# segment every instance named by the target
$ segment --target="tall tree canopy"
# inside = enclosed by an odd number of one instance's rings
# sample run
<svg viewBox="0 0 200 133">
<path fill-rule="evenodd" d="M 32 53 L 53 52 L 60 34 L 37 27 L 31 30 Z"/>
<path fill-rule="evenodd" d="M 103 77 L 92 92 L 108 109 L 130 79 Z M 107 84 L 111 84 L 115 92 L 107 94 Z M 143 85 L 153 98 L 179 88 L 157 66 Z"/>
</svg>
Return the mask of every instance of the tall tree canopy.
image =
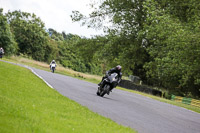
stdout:
<svg viewBox="0 0 200 133">
<path fill-rule="evenodd" d="M 71 16 L 73 21 L 78 21 L 82 22 L 82 25 L 86 25 L 93 28 L 104 28 L 104 30 L 108 35 L 104 38 L 108 41 L 98 42 L 103 45 L 102 48 L 98 49 L 94 52 L 89 52 L 95 55 L 95 53 L 107 53 L 111 56 L 104 56 L 105 60 L 110 64 L 119 63 L 122 65 L 126 73 L 139 76 L 147 83 L 153 85 L 160 86 L 175 92 L 180 95 L 200 97 L 200 61 L 199 63 L 200 55 L 200 5 L 199 0 L 178 0 L 174 1 L 170 0 L 161 1 L 153 0 L 106 0 L 98 2 L 98 5 L 92 4 L 90 5 L 95 8 L 87 17 L 75 10 Z M 99 46 L 99 44 L 94 43 L 95 47 Z M 91 49 L 87 48 L 84 50 L 91 51 Z M 103 25 L 105 21 L 110 23 Z M 91 45 L 84 44 L 90 47 Z"/>
<path fill-rule="evenodd" d="M 147 49 L 152 58 L 152 61 L 146 63 L 145 67 L 148 71 L 148 75 L 150 80 L 155 83 L 175 91 L 181 92 L 182 95 L 187 95 L 200 96 L 200 85 L 199 81 L 200 77 L 200 64 L 198 60 L 200 59 L 200 26 L 199 28 L 200 20 L 200 4 L 198 0 L 184 1 L 179 0 L 175 1 L 168 0 L 160 2 L 156 1 L 152 1 L 148 0 L 144 5 L 146 11 L 148 16 L 144 27 L 144 32 L 148 45 Z"/>
<path fill-rule="evenodd" d="M 6 16 L 3 15 L 3 10 L 4 9 L 0 8 L 0 48 L 1 46 L 4 50 L 6 55 L 8 55 L 15 54 L 17 51 L 17 44 L 14 40 L 14 36 L 10 30 L 10 27 L 8 23 L 7 24 L 7 20 Z"/>
<path fill-rule="evenodd" d="M 18 44 L 19 48 L 19 53 L 22 53 L 26 55 L 30 56 L 34 59 L 39 60 L 45 60 L 44 58 L 46 53 L 45 52 L 45 48 L 47 45 L 47 39 L 48 35 L 45 30 L 44 27 L 44 23 L 34 14 L 18 11 L 14 11 L 12 12 L 8 12 L 6 15 L 11 28 L 15 36 L 15 39 Z"/>
<path fill-rule="evenodd" d="M 143 27 L 143 23 L 145 19 L 145 13 L 143 10 L 143 4 L 144 0 L 134 0 L 136 1 L 128 0 L 106 0 L 99 3 L 99 7 L 97 8 L 87 17 L 75 10 L 71 16 L 73 21 L 82 21 L 82 25 L 87 25 L 93 28 L 104 28 L 104 31 L 108 33 L 106 37 L 108 40 L 104 47 L 107 48 L 106 52 L 111 54 L 108 59 L 107 63 L 110 63 L 110 66 L 114 64 L 122 64 L 124 72 L 140 76 L 141 78 L 145 78 L 145 72 L 143 68 L 144 62 L 148 60 L 148 54 L 143 46 L 143 39 L 138 33 Z M 108 24 L 109 26 L 103 25 L 105 19 Z M 95 7 L 95 4 L 91 4 L 92 7 Z M 101 48 L 96 50 L 102 50 Z"/>
</svg>

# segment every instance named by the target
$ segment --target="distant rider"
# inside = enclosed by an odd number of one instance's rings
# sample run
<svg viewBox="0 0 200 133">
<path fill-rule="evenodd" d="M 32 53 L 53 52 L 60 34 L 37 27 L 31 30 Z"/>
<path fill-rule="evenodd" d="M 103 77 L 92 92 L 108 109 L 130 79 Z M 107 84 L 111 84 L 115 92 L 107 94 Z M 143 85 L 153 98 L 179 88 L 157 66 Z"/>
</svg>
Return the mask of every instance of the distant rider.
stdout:
<svg viewBox="0 0 200 133">
<path fill-rule="evenodd" d="M 55 65 L 56 68 L 56 64 L 55 60 L 52 60 L 50 64 L 50 71 L 53 64 L 54 65 Z"/>
<path fill-rule="evenodd" d="M 1 46 L 0 51 L 0 58 L 2 58 L 4 53 L 4 50 Z"/>
<path fill-rule="evenodd" d="M 102 80 L 98 85 L 99 87 L 103 85 L 103 80 L 113 73 L 117 73 L 119 75 L 118 84 L 120 82 L 122 77 L 121 66 L 119 65 L 115 66 L 117 67 L 111 68 L 108 72 L 107 70 L 106 74 L 102 79 Z"/>
</svg>

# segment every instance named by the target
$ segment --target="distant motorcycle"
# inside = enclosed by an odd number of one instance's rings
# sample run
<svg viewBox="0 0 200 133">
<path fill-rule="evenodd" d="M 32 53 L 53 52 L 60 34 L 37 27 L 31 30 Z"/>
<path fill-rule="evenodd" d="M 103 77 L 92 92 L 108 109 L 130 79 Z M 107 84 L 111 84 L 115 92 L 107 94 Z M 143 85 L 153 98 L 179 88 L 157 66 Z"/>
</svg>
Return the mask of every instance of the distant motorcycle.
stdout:
<svg viewBox="0 0 200 133">
<path fill-rule="evenodd" d="M 109 95 L 109 94 L 113 88 L 114 88 L 118 85 L 118 81 L 119 77 L 117 73 L 114 73 L 108 76 L 108 77 L 103 80 L 103 84 L 99 87 L 96 94 L 99 96 L 103 97 L 106 93 L 107 94 Z"/>
<path fill-rule="evenodd" d="M 52 73 L 54 73 L 56 66 L 56 64 L 51 64 L 51 69 Z"/>
</svg>

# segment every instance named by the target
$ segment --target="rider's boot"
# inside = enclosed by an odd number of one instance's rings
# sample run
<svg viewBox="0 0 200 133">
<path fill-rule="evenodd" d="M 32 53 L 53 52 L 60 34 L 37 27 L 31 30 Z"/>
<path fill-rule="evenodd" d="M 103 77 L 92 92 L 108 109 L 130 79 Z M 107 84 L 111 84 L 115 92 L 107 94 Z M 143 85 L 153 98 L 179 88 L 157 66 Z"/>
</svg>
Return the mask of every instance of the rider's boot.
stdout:
<svg viewBox="0 0 200 133">
<path fill-rule="evenodd" d="M 112 87 L 107 93 L 109 96 L 110 92 L 112 92 L 112 88 L 113 89 Z"/>
<path fill-rule="evenodd" d="M 100 86 L 102 85 L 102 81 L 97 85 Z"/>
</svg>

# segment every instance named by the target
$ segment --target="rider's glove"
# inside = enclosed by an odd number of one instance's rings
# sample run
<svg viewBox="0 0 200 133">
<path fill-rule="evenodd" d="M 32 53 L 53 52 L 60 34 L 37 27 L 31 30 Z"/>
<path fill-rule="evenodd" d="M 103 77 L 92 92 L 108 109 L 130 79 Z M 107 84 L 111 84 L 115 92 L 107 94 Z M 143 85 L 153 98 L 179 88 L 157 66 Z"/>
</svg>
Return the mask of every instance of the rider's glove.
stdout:
<svg viewBox="0 0 200 133">
<path fill-rule="evenodd" d="M 106 73 L 107 78 L 109 75 L 108 70 Z"/>
</svg>

